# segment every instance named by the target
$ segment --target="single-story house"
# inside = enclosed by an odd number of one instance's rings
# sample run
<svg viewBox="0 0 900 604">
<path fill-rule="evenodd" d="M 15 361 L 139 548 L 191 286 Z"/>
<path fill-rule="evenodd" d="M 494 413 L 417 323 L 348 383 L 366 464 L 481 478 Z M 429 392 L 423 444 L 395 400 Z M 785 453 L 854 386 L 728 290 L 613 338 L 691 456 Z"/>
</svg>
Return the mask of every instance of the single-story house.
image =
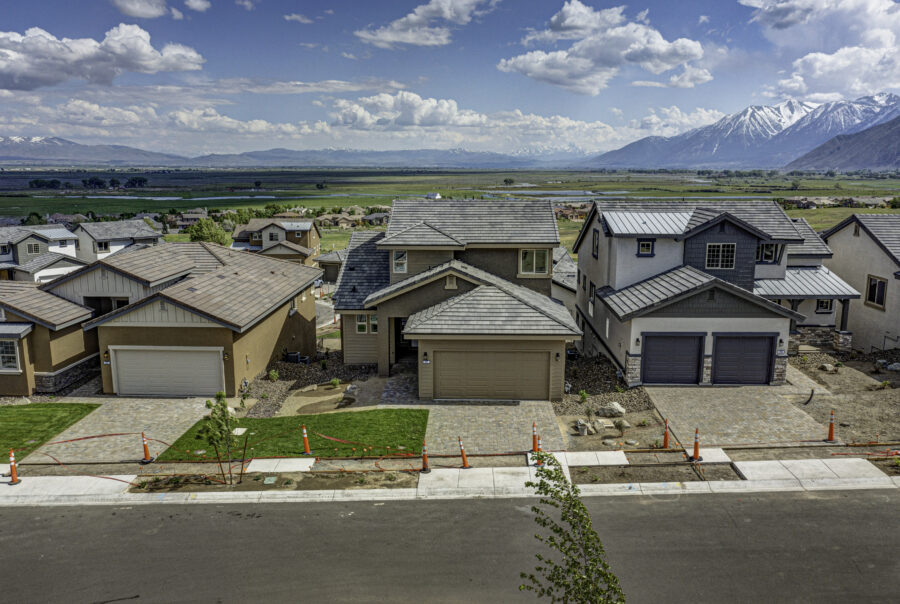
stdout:
<svg viewBox="0 0 900 604">
<path fill-rule="evenodd" d="M 329 283 L 334 283 L 336 282 L 342 266 L 347 254 L 347 249 L 330 252 L 317 257 L 316 261 L 319 266 L 324 271 L 323 278 L 324 282 Z"/>
</svg>

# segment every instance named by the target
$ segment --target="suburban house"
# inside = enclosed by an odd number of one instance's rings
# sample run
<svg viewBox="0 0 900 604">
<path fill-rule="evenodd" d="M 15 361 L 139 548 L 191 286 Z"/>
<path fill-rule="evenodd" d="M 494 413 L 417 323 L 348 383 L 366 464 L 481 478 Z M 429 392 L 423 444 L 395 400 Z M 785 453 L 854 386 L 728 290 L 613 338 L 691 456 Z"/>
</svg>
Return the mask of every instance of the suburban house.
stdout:
<svg viewBox="0 0 900 604">
<path fill-rule="evenodd" d="M 900 347 L 900 214 L 855 214 L 821 234 L 835 255 L 825 261 L 826 265 L 862 293 L 861 299 L 852 302 L 848 328 L 853 334 L 853 347 L 869 352 Z"/>
<path fill-rule="evenodd" d="M 301 221 L 290 219 L 265 218 L 267 219 L 251 219 L 248 224 L 238 225 L 234 228 L 232 249 L 249 251 L 313 266 L 315 265 L 315 258 L 321 249 L 319 228 L 311 221 Z"/>
<path fill-rule="evenodd" d="M 561 246 L 553 249 L 553 275 L 551 285 L 551 297 L 563 303 L 573 316 L 576 316 L 575 301 L 577 282 L 577 266 L 565 248 Z"/>
<path fill-rule="evenodd" d="M 75 228 L 74 232 L 78 239 L 77 258 L 89 262 L 105 258 L 132 245 L 138 244 L 155 245 L 159 243 L 162 238 L 162 234 L 154 230 L 142 219 L 117 221 L 81 223 Z"/>
<path fill-rule="evenodd" d="M 97 371 L 97 339 L 82 330 L 81 324 L 93 316 L 90 309 L 41 290 L 36 283 L 17 281 L 0 281 L 0 395 L 29 396 L 35 393 L 50 393 L 58 391 L 88 374 Z"/>
<path fill-rule="evenodd" d="M 46 282 L 72 271 L 85 264 L 75 256 L 79 241 L 77 236 L 63 227 L 54 225 L 22 226 L 0 227 L 0 279 L 36 282 Z"/>
<path fill-rule="evenodd" d="M 204 208 L 195 208 L 193 209 L 185 210 L 179 214 L 176 222 L 176 226 L 181 229 L 191 226 L 197 223 L 201 220 L 206 219 L 209 217 L 208 211 Z"/>
<path fill-rule="evenodd" d="M 210 396 L 221 390 L 234 397 L 244 385 L 264 371 L 269 363 L 290 351 L 311 356 L 315 351 L 315 308 L 311 285 L 322 273 L 318 269 L 261 255 L 238 252 L 211 243 L 170 243 L 160 246 L 136 247 L 103 259 L 41 287 L 43 295 L 83 311 L 78 328 L 99 353 L 104 392 L 109 394 L 167 396 L 197 395 Z"/>
<path fill-rule="evenodd" d="M 390 213 L 384 212 L 377 212 L 364 216 L 362 219 L 365 224 L 369 226 L 381 226 L 387 224 L 390 218 Z"/>
<path fill-rule="evenodd" d="M 324 270 L 323 281 L 327 283 L 336 283 L 340 271 L 347 254 L 347 249 L 330 252 L 317 257 L 316 261 L 319 267 Z"/>
<path fill-rule="evenodd" d="M 793 222 L 775 202 L 705 201 L 695 203 L 658 201 L 648 202 L 616 201 L 595 202 L 574 245 L 578 258 L 576 309 L 578 323 L 585 333 L 581 349 L 587 356 L 607 355 L 619 369 L 629 385 L 650 384 L 781 384 L 785 379 L 789 342 L 806 330 L 819 339 L 824 328 L 832 345 L 845 350 L 851 342 L 846 327 L 850 300 L 859 293 L 820 263 L 831 252 L 804 222 Z M 837 330 L 835 300 L 842 303 L 840 326 Z M 801 310 L 811 310 L 811 321 Z"/>
<path fill-rule="evenodd" d="M 355 227 L 357 224 L 357 219 L 361 219 L 361 217 L 355 217 L 345 213 L 339 214 L 323 214 L 315 219 L 316 224 L 323 226 L 336 227 L 343 229 L 347 229 Z"/>
<path fill-rule="evenodd" d="M 448 201 L 396 200 L 386 232 L 353 232 L 335 291 L 335 308 L 342 316 L 342 342 L 345 364 L 377 364 L 379 375 L 389 376 L 395 363 L 415 364 L 420 399 L 451 399 L 558 400 L 564 396 L 565 344 L 580 339 L 581 333 L 564 305 L 550 297 L 553 277 L 552 254 L 560 242 L 551 203 L 526 200 L 470 201 Z"/>
</svg>

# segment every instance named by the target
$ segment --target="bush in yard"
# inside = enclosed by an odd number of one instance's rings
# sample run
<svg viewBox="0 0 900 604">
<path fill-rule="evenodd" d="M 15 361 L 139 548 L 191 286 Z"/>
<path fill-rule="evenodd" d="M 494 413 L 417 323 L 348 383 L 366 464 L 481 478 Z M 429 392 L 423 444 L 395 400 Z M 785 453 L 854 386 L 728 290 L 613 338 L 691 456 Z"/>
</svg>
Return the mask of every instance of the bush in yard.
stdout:
<svg viewBox="0 0 900 604">
<path fill-rule="evenodd" d="M 268 379 L 273 382 L 278 381 L 280 375 L 278 371 L 274 369 L 271 369 L 268 373 Z"/>
<path fill-rule="evenodd" d="M 588 394 L 585 389 L 584 391 L 583 389 L 578 392 L 580 399 L 581 403 L 586 403 L 586 402 L 588 398 Z"/>
<path fill-rule="evenodd" d="M 543 463 L 536 475 L 538 482 L 526 482 L 527 486 L 535 488 L 542 505 L 532 507 L 536 523 L 550 534 L 535 534 L 537 540 L 561 556 L 558 562 L 540 553 L 535 554 L 538 564 L 533 573 L 521 573 L 521 578 L 526 581 L 518 589 L 533 592 L 539 597 L 549 597 L 552 602 L 579 603 L 625 603 L 625 597 L 605 558 L 605 552 L 599 537 L 593 528 L 590 515 L 580 499 L 580 489 L 567 480 L 557 460 L 551 454 L 539 452 L 532 455 Z"/>
<path fill-rule="evenodd" d="M 330 383 L 332 387 L 336 389 L 340 385 L 341 381 L 340 379 L 335 377 L 331 379 L 329 383 Z"/>
</svg>

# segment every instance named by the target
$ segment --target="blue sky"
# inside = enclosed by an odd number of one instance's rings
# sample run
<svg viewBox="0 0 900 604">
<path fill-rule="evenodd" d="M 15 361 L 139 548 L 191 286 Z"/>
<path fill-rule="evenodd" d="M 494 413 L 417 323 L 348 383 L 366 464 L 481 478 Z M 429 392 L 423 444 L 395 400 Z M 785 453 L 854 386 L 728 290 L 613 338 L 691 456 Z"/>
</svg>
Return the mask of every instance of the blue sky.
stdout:
<svg viewBox="0 0 900 604">
<path fill-rule="evenodd" d="M 896 0 L 648 0 L 626 3 L 583 0 L 397 0 L 320 2 L 284 0 L 4 0 L 0 28 L 0 135 L 59 136 L 86 143 L 118 143 L 177 153 L 235 152 L 273 147 L 394 149 L 459 147 L 506 152 L 552 149 L 607 150 L 648 135 L 672 135 L 713 121 L 750 104 L 772 104 L 790 97 L 822 102 L 900 88 L 900 12 Z"/>
</svg>

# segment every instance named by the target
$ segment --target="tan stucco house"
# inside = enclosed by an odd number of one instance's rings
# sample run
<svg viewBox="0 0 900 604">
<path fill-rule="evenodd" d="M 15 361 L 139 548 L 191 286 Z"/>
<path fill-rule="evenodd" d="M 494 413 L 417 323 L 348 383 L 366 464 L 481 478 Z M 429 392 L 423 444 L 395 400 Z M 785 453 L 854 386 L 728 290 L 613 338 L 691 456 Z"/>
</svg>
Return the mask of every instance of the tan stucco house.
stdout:
<svg viewBox="0 0 900 604">
<path fill-rule="evenodd" d="M 825 265 L 863 294 L 852 302 L 848 328 L 853 334 L 853 346 L 867 353 L 900 347 L 900 214 L 855 214 L 823 233 L 823 237 L 833 252 L 833 256 L 825 260 Z"/>
<path fill-rule="evenodd" d="M 321 235 L 316 224 L 312 221 L 278 218 L 269 219 L 252 219 L 246 224 L 236 226 L 233 233 L 232 249 L 254 252 L 316 267 L 315 260 L 321 250 Z"/>
<path fill-rule="evenodd" d="M 581 333 L 564 305 L 551 298 L 552 254 L 560 242 L 550 202 L 518 200 L 486 201 L 447 201 L 397 200 L 386 232 L 354 232 L 336 284 L 335 309 L 341 314 L 344 363 L 377 365 L 380 375 L 389 375 L 395 362 L 415 365 L 420 399 L 451 399 L 558 400 L 564 395 L 565 345 L 580 338 Z"/>
</svg>

